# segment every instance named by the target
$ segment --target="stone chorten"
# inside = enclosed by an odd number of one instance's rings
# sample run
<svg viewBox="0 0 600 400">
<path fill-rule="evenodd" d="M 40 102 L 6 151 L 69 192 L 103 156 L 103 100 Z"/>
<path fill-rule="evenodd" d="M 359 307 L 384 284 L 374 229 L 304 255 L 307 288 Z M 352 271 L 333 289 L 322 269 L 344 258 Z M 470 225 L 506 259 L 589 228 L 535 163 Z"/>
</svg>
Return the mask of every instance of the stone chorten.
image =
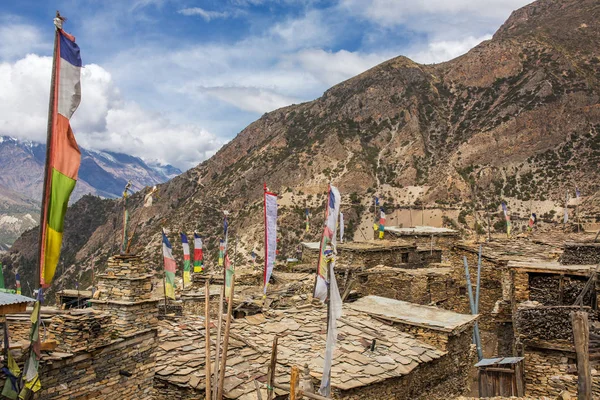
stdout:
<svg viewBox="0 0 600 400">
<path fill-rule="evenodd" d="M 111 314 L 113 318 L 113 329 L 122 336 L 128 335 L 141 330 L 156 328 L 158 321 L 158 299 L 151 299 L 152 285 L 152 274 L 147 270 L 143 261 L 139 256 L 131 254 L 123 254 L 110 257 L 105 273 L 98 275 L 98 293 L 97 298 L 91 300 L 94 309 L 100 310 Z"/>
</svg>

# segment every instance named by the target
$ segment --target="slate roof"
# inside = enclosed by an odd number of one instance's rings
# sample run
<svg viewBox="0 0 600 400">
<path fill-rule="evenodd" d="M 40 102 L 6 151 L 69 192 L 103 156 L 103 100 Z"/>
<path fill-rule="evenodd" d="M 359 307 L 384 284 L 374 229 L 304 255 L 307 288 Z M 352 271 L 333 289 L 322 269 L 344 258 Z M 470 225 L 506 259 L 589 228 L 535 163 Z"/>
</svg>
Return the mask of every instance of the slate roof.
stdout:
<svg viewBox="0 0 600 400">
<path fill-rule="evenodd" d="M 296 365 L 302 368 L 306 363 L 313 377 L 321 379 L 326 332 L 326 307 L 306 305 L 299 308 L 269 311 L 267 315 L 259 314 L 232 321 L 225 382 L 225 394 L 227 398 L 256 399 L 254 380 L 265 382 L 273 338 L 279 336 L 276 382 L 289 384 L 290 367 Z M 332 372 L 332 387 L 343 390 L 364 386 L 408 374 L 420 364 L 442 357 L 446 353 L 416 339 L 412 336 L 344 305 L 344 314 L 338 323 L 338 344 L 335 351 Z M 156 361 L 156 378 L 183 387 L 203 390 L 205 383 L 204 318 L 200 316 L 188 316 L 179 319 L 159 321 L 159 343 Z M 212 341 L 217 337 L 213 320 Z M 370 350 L 372 339 L 376 339 L 375 350 Z M 267 397 L 263 384 L 263 398 Z"/>
</svg>

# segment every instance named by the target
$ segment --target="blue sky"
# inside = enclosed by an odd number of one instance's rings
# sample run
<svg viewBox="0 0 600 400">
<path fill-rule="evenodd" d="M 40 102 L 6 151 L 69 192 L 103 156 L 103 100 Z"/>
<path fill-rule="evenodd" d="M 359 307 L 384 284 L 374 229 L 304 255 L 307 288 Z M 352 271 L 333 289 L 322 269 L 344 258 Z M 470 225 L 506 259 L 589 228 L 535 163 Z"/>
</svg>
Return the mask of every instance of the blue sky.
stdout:
<svg viewBox="0 0 600 400">
<path fill-rule="evenodd" d="M 68 19 L 63 28 L 77 37 L 85 67 L 82 73 L 83 98 L 72 124 L 80 145 L 93 149 L 121 151 L 150 160 L 157 160 L 186 169 L 209 157 L 247 125 L 264 113 L 283 106 L 317 98 L 328 88 L 392 57 L 405 55 L 421 63 L 441 62 L 458 56 L 492 35 L 513 10 L 527 4 L 528 0 L 326 0 L 322 1 L 280 0 L 20 0 L 13 2 L 3 1 L 0 7 L 0 134 L 40 141 L 45 137 L 45 128 L 53 33 L 52 19 L 56 8 Z"/>
</svg>

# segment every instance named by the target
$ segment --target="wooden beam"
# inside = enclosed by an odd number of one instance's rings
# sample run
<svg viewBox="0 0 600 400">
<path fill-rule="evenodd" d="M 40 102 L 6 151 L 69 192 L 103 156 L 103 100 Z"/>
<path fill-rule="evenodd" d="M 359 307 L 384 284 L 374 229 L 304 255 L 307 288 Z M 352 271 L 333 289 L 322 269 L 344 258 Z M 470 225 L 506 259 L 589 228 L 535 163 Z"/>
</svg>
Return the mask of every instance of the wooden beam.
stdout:
<svg viewBox="0 0 600 400">
<path fill-rule="evenodd" d="M 268 368 L 267 381 L 267 400 L 272 400 L 273 398 L 275 384 L 274 381 L 275 373 L 277 358 L 277 352 L 278 336 L 275 336 L 273 341 L 270 364 Z"/>
<path fill-rule="evenodd" d="M 592 400 L 592 383 L 591 370 L 589 356 L 589 329 L 588 312 L 576 311 L 571 314 L 573 330 L 574 344 L 577 357 L 578 385 L 578 400 Z"/>
<path fill-rule="evenodd" d="M 205 400 L 211 400 L 211 364 L 210 357 L 211 353 L 210 326 L 210 302 L 209 283 L 208 278 L 205 282 L 205 377 L 206 381 L 205 390 Z"/>
</svg>

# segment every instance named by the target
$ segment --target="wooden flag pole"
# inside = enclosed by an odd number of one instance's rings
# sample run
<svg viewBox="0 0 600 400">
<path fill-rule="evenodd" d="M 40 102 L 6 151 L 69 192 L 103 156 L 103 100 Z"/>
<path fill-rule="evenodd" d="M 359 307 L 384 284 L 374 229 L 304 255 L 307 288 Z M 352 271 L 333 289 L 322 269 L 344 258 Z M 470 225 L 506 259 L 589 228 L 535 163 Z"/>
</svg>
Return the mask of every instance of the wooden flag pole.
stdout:
<svg viewBox="0 0 600 400">
<path fill-rule="evenodd" d="M 166 284 L 166 272 L 163 272 L 163 282 L 164 300 L 164 307 L 165 317 L 167 314 L 167 303 Z"/>
<path fill-rule="evenodd" d="M 589 355 L 589 328 L 588 313 L 583 311 L 576 311 L 571 313 L 575 352 L 576 350 L 578 380 L 578 400 L 592 400 L 592 382 L 591 369 Z"/>
<path fill-rule="evenodd" d="M 297 365 L 293 365 L 291 369 L 290 386 L 289 396 L 289 400 L 297 400 L 297 395 L 299 380 L 299 373 Z"/>
<path fill-rule="evenodd" d="M 211 364 L 210 357 L 211 353 L 210 334 L 210 309 L 209 305 L 210 299 L 210 290 L 209 279 L 206 279 L 205 282 L 205 377 L 206 381 L 205 386 L 205 400 L 211 400 Z"/>
<path fill-rule="evenodd" d="M 229 340 L 229 334 L 232 316 L 232 308 L 234 295 L 235 277 L 235 273 L 231 278 L 231 284 L 229 302 L 228 300 L 227 318 L 223 342 L 223 346 L 221 363 L 220 367 L 219 382 L 218 399 L 222 400 L 224 395 L 223 391 L 228 348 Z"/>
<path fill-rule="evenodd" d="M 278 336 L 274 336 L 273 342 L 270 363 L 268 368 L 267 379 L 267 400 L 272 400 L 274 396 L 274 389 L 275 381 L 274 379 L 277 360 L 277 356 Z"/>
<path fill-rule="evenodd" d="M 59 32 L 55 27 L 55 32 L 53 56 L 51 75 L 47 131 L 46 152 L 42 198 L 40 217 L 39 241 L 38 256 L 38 263 L 36 269 L 36 278 L 34 289 L 41 286 L 41 279 L 42 265 L 45 260 L 45 247 L 44 245 L 46 229 L 47 211 L 50 196 L 49 185 L 51 175 L 50 160 L 52 152 L 52 135 L 54 123 L 54 109 L 56 105 L 56 83 L 57 67 L 56 63 L 58 52 L 58 44 Z M 56 10 L 56 18 L 61 18 L 60 13 Z"/>
<path fill-rule="evenodd" d="M 225 281 L 223 281 L 223 286 L 219 298 L 218 319 L 217 328 L 216 349 L 214 373 L 213 390 L 213 400 L 217 400 L 218 384 L 219 363 L 220 359 L 220 347 L 221 339 L 222 321 L 223 305 L 225 286 Z"/>
</svg>

